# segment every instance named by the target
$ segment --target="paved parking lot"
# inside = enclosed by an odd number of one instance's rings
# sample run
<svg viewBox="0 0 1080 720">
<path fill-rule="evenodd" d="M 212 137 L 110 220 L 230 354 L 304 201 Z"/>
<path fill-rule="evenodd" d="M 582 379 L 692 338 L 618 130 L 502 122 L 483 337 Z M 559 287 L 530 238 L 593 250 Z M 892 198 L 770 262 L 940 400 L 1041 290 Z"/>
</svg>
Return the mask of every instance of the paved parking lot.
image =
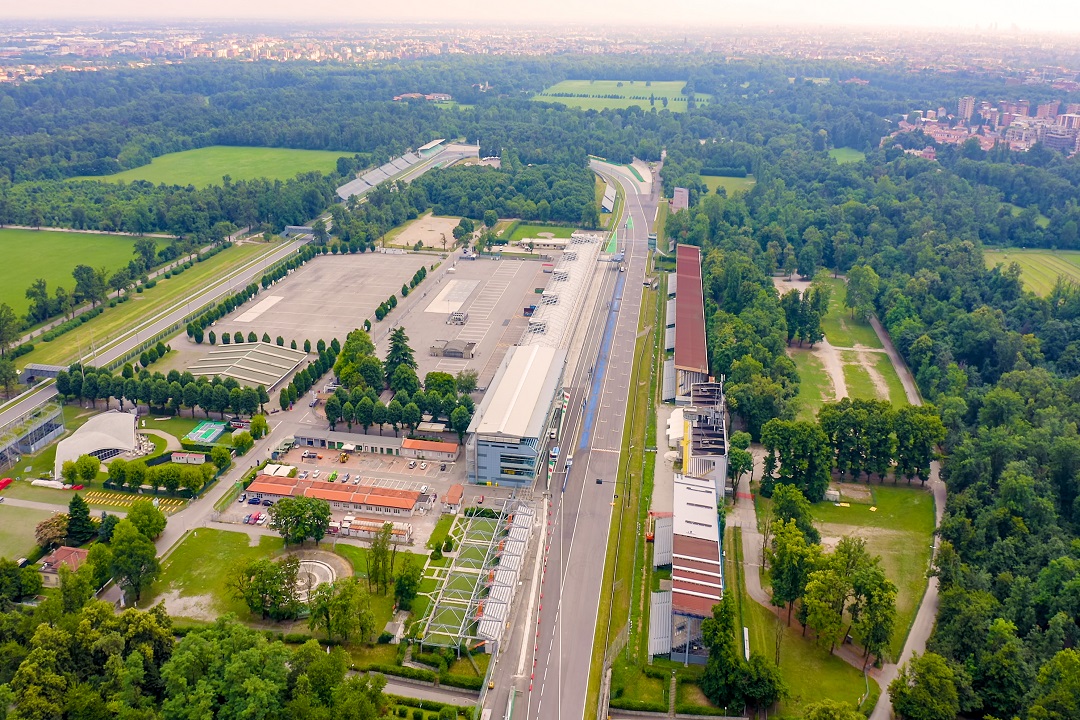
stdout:
<svg viewBox="0 0 1080 720">
<path fill-rule="evenodd" d="M 540 261 L 459 260 L 444 272 L 430 285 L 425 281 L 418 296 L 410 296 L 408 305 L 395 311 L 387 320 L 404 327 L 415 352 L 420 377 L 433 370 L 455 374 L 464 369 L 478 371 L 480 387 L 486 386 L 509 347 L 519 340 L 528 323 L 522 308 L 540 301 L 534 289 L 545 287 L 551 275 L 543 273 Z M 435 357 L 430 354 L 430 346 L 438 340 L 459 340 L 476 343 L 473 360 Z M 456 311 L 469 313 L 466 325 L 447 325 L 448 314 Z M 375 335 L 379 355 L 385 354 L 387 344 L 384 335 Z"/>
</svg>

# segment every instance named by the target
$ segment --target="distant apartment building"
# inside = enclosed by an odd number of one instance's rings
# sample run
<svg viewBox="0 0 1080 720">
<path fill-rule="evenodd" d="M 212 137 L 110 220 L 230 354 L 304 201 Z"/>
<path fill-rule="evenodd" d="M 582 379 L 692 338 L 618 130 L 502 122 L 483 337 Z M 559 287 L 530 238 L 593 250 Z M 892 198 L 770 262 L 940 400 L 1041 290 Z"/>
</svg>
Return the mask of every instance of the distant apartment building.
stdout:
<svg viewBox="0 0 1080 720">
<path fill-rule="evenodd" d="M 961 119 L 966 122 L 970 121 L 974 114 L 975 106 L 975 98 L 972 96 L 964 96 L 959 99 L 957 116 Z"/>
<path fill-rule="evenodd" d="M 1057 116 L 1060 106 L 1060 101 L 1053 101 L 1047 103 L 1039 104 L 1037 107 L 1036 117 L 1041 118 L 1053 119 Z"/>
</svg>

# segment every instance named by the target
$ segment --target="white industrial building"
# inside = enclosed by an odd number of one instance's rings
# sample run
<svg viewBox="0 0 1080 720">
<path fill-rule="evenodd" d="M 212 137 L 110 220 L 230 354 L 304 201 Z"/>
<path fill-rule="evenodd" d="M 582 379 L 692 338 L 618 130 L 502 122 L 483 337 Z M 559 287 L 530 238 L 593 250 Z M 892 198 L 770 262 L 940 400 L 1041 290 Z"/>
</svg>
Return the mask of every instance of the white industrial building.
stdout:
<svg viewBox="0 0 1080 720">
<path fill-rule="evenodd" d="M 54 478 L 60 478 L 63 464 L 69 460 L 73 461 L 83 455 L 91 455 L 105 461 L 122 454 L 134 452 L 138 446 L 136 434 L 136 416 L 132 413 L 112 411 L 93 416 L 70 436 L 59 442 L 57 446 L 54 465 Z"/>
<path fill-rule="evenodd" d="M 567 351 L 539 345 L 511 347 L 500 365 L 482 402 L 477 408 L 469 428 L 466 443 L 466 459 L 469 482 L 480 484 L 530 486 L 542 467 L 545 439 L 555 420 L 556 410 L 561 408 L 563 379 Z"/>
</svg>

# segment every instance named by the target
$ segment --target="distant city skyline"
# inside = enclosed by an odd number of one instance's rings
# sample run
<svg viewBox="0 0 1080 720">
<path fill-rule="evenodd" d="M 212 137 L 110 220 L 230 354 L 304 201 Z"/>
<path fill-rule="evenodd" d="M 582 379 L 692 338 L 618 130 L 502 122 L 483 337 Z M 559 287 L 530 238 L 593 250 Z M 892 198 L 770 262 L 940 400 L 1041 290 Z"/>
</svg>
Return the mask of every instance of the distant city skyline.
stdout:
<svg viewBox="0 0 1080 720">
<path fill-rule="evenodd" d="M 305 20 L 312 23 L 377 21 L 436 22 L 560 23 L 573 25 L 603 23 L 610 27 L 661 25 L 667 30 L 701 30 L 707 27 L 743 26 L 894 27 L 901 30 L 922 27 L 969 31 L 1012 30 L 1080 34 L 1080 4 L 1070 0 L 1044 0 L 1037 11 L 1009 0 L 988 0 L 979 4 L 949 4 L 926 0 L 914 0 L 901 6 L 848 0 L 774 0 L 770 2 L 709 3 L 698 0 L 673 0 L 663 3 L 646 0 L 595 0 L 587 4 L 568 0 L 508 3 L 494 0 L 403 0 L 390 4 L 366 3 L 351 7 L 338 1 L 312 0 L 302 3 L 279 0 L 188 0 L 183 3 L 158 4 L 137 0 L 55 0 L 47 4 L 5 2 L 4 13 L 7 20 L 24 19 L 76 20 L 92 18 L 134 20 Z"/>
</svg>

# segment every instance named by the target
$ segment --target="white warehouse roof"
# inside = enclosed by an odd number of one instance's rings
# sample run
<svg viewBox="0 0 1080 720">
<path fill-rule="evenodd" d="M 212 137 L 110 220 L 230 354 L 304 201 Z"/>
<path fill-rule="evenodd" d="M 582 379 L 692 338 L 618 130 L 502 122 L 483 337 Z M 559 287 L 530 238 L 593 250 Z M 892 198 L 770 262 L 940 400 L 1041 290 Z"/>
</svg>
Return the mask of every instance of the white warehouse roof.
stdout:
<svg viewBox="0 0 1080 720">
<path fill-rule="evenodd" d="M 538 345 L 511 347 L 493 378 L 491 386 L 478 408 L 469 430 L 474 433 L 524 438 L 540 436 L 553 399 L 559 389 L 566 359 L 566 351 Z"/>
<path fill-rule="evenodd" d="M 112 411 L 93 416 L 70 436 L 60 441 L 57 446 L 54 467 L 54 478 L 60 478 L 63 463 L 68 460 L 74 460 L 83 455 L 109 450 L 124 452 L 134 451 L 137 446 L 136 439 L 136 416 L 132 413 Z"/>
</svg>

